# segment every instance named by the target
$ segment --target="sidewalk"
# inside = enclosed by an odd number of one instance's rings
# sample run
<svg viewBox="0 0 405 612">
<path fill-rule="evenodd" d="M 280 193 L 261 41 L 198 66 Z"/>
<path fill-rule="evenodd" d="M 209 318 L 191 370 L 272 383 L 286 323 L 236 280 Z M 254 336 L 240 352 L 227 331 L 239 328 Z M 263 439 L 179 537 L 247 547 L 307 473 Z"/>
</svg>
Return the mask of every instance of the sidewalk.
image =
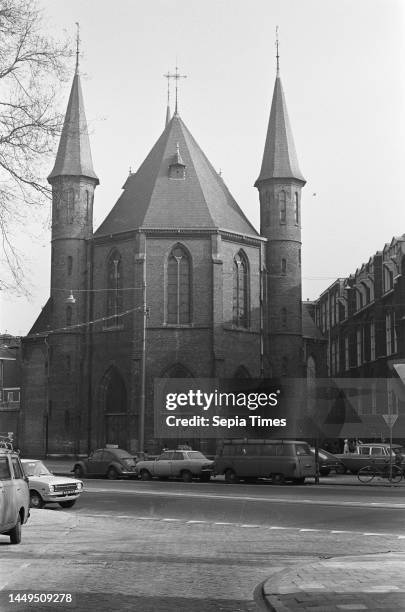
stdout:
<svg viewBox="0 0 405 612">
<path fill-rule="evenodd" d="M 270 610 L 278 612 L 294 611 L 299 612 L 335 612 L 365 610 L 372 610 L 384 612 L 396 612 L 405 611 L 405 553 L 386 553 L 334 558 L 283 570 L 267 580 L 256 589 L 255 599 L 260 611 Z"/>
</svg>

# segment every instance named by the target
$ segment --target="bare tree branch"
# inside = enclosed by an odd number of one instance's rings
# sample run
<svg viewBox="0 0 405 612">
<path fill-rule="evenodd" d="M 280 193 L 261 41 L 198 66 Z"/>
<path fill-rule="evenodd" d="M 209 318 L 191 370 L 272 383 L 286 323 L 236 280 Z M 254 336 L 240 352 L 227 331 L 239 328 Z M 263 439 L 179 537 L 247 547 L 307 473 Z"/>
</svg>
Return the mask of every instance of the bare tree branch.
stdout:
<svg viewBox="0 0 405 612">
<path fill-rule="evenodd" d="M 24 291 L 26 287 L 21 255 L 16 248 L 14 233 L 17 229 L 23 227 L 34 211 L 49 203 L 51 192 L 44 177 L 51 165 L 50 155 L 54 152 L 56 144 L 55 136 L 61 132 L 63 116 L 56 111 L 57 93 L 60 88 L 60 81 L 66 79 L 66 60 L 73 55 L 68 41 L 56 42 L 42 33 L 42 15 L 35 0 L 0 0 L 0 289 Z"/>
</svg>

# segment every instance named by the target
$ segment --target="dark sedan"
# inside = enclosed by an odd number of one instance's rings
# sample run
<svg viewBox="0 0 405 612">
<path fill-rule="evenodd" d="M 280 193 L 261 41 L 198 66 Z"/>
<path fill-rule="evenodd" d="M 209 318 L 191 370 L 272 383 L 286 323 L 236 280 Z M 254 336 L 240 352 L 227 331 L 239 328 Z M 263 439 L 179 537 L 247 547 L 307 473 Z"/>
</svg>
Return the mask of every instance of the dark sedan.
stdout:
<svg viewBox="0 0 405 612">
<path fill-rule="evenodd" d="M 91 476 L 105 477 L 109 479 L 124 478 L 137 478 L 135 469 L 136 461 L 133 456 L 129 454 L 126 450 L 115 447 L 108 447 L 103 449 L 98 449 L 92 452 L 88 458 L 78 461 L 74 464 L 73 471 L 76 478 L 81 478 Z"/>
<path fill-rule="evenodd" d="M 320 448 L 318 451 L 319 471 L 320 476 L 327 476 L 333 470 L 338 474 L 344 474 L 346 470 L 344 465 L 341 460 L 331 453 Z M 315 456 L 315 448 L 311 447 L 311 451 Z"/>
</svg>

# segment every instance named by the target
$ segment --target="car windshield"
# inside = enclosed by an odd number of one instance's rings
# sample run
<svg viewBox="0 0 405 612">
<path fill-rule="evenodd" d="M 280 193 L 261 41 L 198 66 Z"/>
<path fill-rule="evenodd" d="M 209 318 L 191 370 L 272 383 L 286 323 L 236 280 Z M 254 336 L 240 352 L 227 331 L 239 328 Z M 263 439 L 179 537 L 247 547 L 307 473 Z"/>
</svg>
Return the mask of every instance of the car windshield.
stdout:
<svg viewBox="0 0 405 612">
<path fill-rule="evenodd" d="M 200 459 L 206 460 L 206 458 L 201 452 L 195 451 L 190 451 L 192 452 L 187 452 L 188 459 L 189 458 L 193 460 L 202 460 Z"/>
<path fill-rule="evenodd" d="M 42 461 L 24 461 L 22 462 L 25 475 L 29 477 L 38 476 L 44 476 L 52 474 L 48 469 L 43 463 Z"/>
</svg>

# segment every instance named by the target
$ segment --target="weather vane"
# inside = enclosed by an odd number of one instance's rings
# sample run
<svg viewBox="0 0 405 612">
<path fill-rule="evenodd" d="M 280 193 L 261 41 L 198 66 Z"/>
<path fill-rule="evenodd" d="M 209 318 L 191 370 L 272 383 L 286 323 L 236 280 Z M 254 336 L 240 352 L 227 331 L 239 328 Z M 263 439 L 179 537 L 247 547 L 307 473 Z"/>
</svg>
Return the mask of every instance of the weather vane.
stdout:
<svg viewBox="0 0 405 612">
<path fill-rule="evenodd" d="M 175 114 L 177 114 L 178 106 L 178 83 L 179 79 L 183 78 L 187 78 L 187 75 L 183 75 L 179 74 L 179 71 L 177 65 L 176 65 L 174 74 L 169 72 L 163 76 L 168 79 L 168 103 L 169 101 L 170 90 L 169 85 L 170 79 L 174 79 L 175 81 Z"/>
<path fill-rule="evenodd" d="M 279 47 L 278 30 L 278 26 L 276 26 L 276 43 L 275 41 L 276 47 L 276 54 L 277 70 L 277 74 L 279 74 Z"/>
<path fill-rule="evenodd" d="M 78 75 L 79 67 L 79 55 L 80 37 L 79 38 L 80 29 L 79 22 L 76 22 L 77 31 L 76 36 L 76 72 Z"/>
</svg>

